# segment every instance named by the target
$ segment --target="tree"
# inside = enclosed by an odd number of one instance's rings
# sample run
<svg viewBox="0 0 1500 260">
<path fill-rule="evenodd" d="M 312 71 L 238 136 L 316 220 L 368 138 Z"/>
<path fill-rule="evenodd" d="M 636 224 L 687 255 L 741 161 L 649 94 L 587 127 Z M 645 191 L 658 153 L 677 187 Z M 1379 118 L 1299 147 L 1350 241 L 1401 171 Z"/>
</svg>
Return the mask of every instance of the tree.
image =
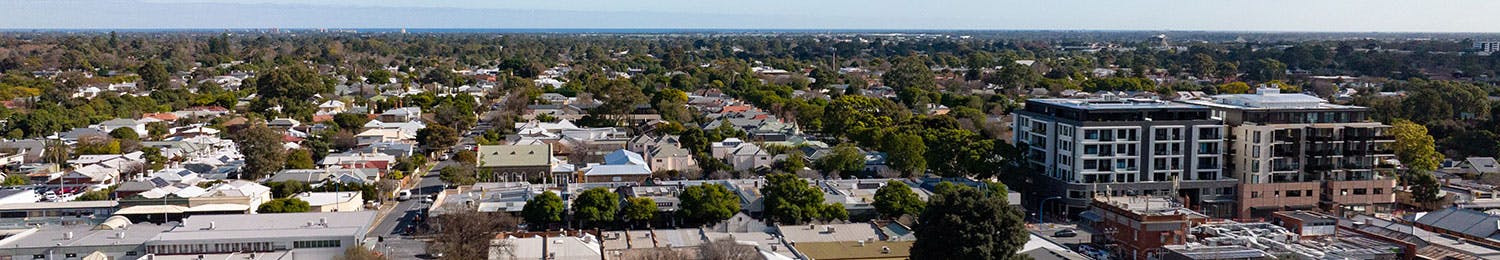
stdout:
<svg viewBox="0 0 1500 260">
<path fill-rule="evenodd" d="M 810 186 L 807 181 L 790 174 L 771 174 L 766 176 L 767 184 L 761 188 L 766 217 L 783 224 L 800 224 L 807 220 L 818 219 L 822 216 L 819 211 L 825 208 L 821 204 L 823 200 L 823 195 L 820 189 Z"/>
<path fill-rule="evenodd" d="M 623 80 L 610 80 L 597 87 L 594 98 L 603 103 L 595 108 L 599 115 L 604 116 L 608 120 L 616 125 L 620 125 L 625 117 L 632 113 L 638 104 L 644 104 L 650 100 L 642 93 L 641 89 L 629 81 Z"/>
<path fill-rule="evenodd" d="M 446 149 L 457 144 L 460 138 L 458 132 L 453 128 L 442 125 L 431 125 L 418 131 L 416 138 L 421 145 L 430 151 L 436 151 Z"/>
<path fill-rule="evenodd" d="M 153 140 L 157 139 L 161 139 L 165 137 L 170 132 L 169 125 L 165 122 L 151 122 L 146 124 L 148 135 Z"/>
<path fill-rule="evenodd" d="M 144 158 L 143 158 L 146 162 L 148 169 L 153 170 L 153 171 L 163 169 L 168 158 L 161 154 L 161 149 L 157 147 L 143 147 L 141 150 Z"/>
<path fill-rule="evenodd" d="M 680 213 L 684 216 L 699 223 L 716 223 L 731 217 L 740 210 L 739 197 L 731 192 L 724 185 L 712 183 L 685 187 L 678 196 L 680 203 Z"/>
<path fill-rule="evenodd" d="M 268 182 L 264 184 L 271 190 L 273 198 L 285 198 L 302 192 L 311 190 L 311 186 L 301 181 L 293 180 L 286 180 L 288 181 L 276 182 Z"/>
<path fill-rule="evenodd" d="M 131 127 L 121 127 L 113 130 L 109 132 L 109 136 L 116 139 L 127 140 L 139 140 L 140 138 L 139 134 Z"/>
<path fill-rule="evenodd" d="M 1029 238 L 1020 211 L 1007 204 L 1005 195 L 988 196 L 983 192 L 973 188 L 954 185 L 954 188 L 941 189 L 929 199 L 927 205 L 918 218 L 918 224 L 915 228 L 916 241 L 911 249 L 911 259 L 993 259 L 997 256 L 1007 258 L 1015 257 L 1017 251 Z"/>
<path fill-rule="evenodd" d="M 806 157 L 804 153 L 800 150 L 794 149 L 787 153 L 786 152 L 787 158 L 781 162 L 781 168 L 785 171 L 794 173 L 803 170 L 806 166 Z"/>
<path fill-rule="evenodd" d="M 908 56 L 896 60 L 891 70 L 883 74 L 881 80 L 884 84 L 899 92 L 911 89 L 936 90 L 936 85 L 935 76 L 924 61 L 924 58 L 917 56 Z M 909 100 L 905 102 L 911 104 Z"/>
<path fill-rule="evenodd" d="M 244 155 L 245 165 L 242 169 L 241 179 L 258 179 L 273 174 L 278 171 L 285 165 L 286 155 L 285 149 L 281 141 L 283 136 L 275 130 L 268 127 L 263 124 L 255 124 L 237 134 L 236 139 L 240 153 Z"/>
<path fill-rule="evenodd" d="M 731 260 L 752 260 L 765 259 L 753 246 L 741 244 L 731 239 L 721 239 L 709 243 L 703 246 L 700 250 L 700 259 Z"/>
<path fill-rule="evenodd" d="M 439 170 L 439 179 L 445 182 L 456 185 L 471 185 L 477 182 L 477 177 L 473 169 L 468 166 L 447 166 Z"/>
<path fill-rule="evenodd" d="M 1409 174 L 1410 178 L 1409 183 L 1413 200 L 1420 202 L 1434 202 L 1441 201 L 1440 193 L 1441 185 L 1433 174 L 1423 172 Z"/>
<path fill-rule="evenodd" d="M 826 173 L 833 173 L 848 174 L 862 169 L 865 164 L 865 156 L 853 143 L 843 143 L 835 147 L 830 154 L 823 156 L 814 162 L 815 167 Z"/>
<path fill-rule="evenodd" d="M 461 208 L 461 206 L 449 206 L 453 208 L 444 209 L 444 212 L 450 212 L 435 217 L 438 229 L 432 243 L 433 250 L 444 254 L 444 258 L 453 259 L 488 259 L 492 241 L 498 233 L 514 230 L 516 220 L 512 218 L 484 212 Z M 508 245 L 499 245 L 504 248 Z"/>
<path fill-rule="evenodd" d="M 849 219 L 849 215 L 843 203 L 832 203 L 830 204 L 822 204 L 817 219 L 825 222 L 838 221 L 845 221 Z"/>
<path fill-rule="evenodd" d="M 583 192 L 573 201 L 574 217 L 585 224 L 597 227 L 601 223 L 614 220 L 620 203 L 619 195 L 611 191 L 607 188 L 600 187 L 590 189 Z"/>
<path fill-rule="evenodd" d="M 1247 83 L 1241 82 L 1231 82 L 1218 86 L 1218 94 L 1245 94 L 1250 93 L 1251 88 Z"/>
<path fill-rule="evenodd" d="M 1392 125 L 1390 132 L 1395 138 L 1392 148 L 1400 161 L 1409 171 L 1417 173 L 1429 173 L 1437 169 L 1443 159 L 1443 155 L 1436 152 L 1434 138 L 1429 134 L 1425 126 L 1406 120 L 1396 120 Z"/>
<path fill-rule="evenodd" d="M 1245 69 L 1246 74 L 1245 78 L 1249 80 L 1260 82 L 1275 80 L 1285 80 L 1287 77 L 1287 65 L 1275 59 L 1267 58 L 1263 58 L 1258 60 L 1247 62 Z"/>
<path fill-rule="evenodd" d="M 647 197 L 633 197 L 627 199 L 624 206 L 621 210 L 623 218 L 628 222 L 649 221 L 654 218 L 657 208 L 656 202 L 652 199 Z"/>
<path fill-rule="evenodd" d="M 29 183 L 29 179 L 25 175 L 13 174 L 12 175 L 8 175 L 0 185 L 6 187 L 26 185 Z"/>
<path fill-rule="evenodd" d="M 882 216 L 888 218 L 897 218 L 903 215 L 916 215 L 920 213 L 924 204 L 916 193 L 912 191 L 910 187 L 903 182 L 896 180 L 890 180 L 883 186 L 877 190 L 873 197 L 874 201 L 873 205 L 878 213 Z"/>
<path fill-rule="evenodd" d="M 292 198 L 278 198 L 262 203 L 258 208 L 257 213 L 292 213 L 307 212 L 311 209 L 309 203 L 296 198 Z"/>
<path fill-rule="evenodd" d="M 881 150 L 887 152 L 887 161 L 893 168 L 905 174 L 912 174 L 921 175 L 925 170 L 927 166 L 926 156 L 927 148 L 921 136 L 914 134 L 904 133 L 900 133 L 892 136 L 888 136 L 881 145 Z"/>
<path fill-rule="evenodd" d="M 352 113 L 342 113 L 334 115 L 332 121 L 336 125 L 341 129 L 345 129 L 355 131 L 362 128 L 370 119 L 364 115 Z"/>
<path fill-rule="evenodd" d="M 153 90 L 164 89 L 169 86 L 170 80 L 170 75 L 162 64 L 157 59 L 148 59 L 141 67 L 137 69 L 137 74 L 140 75 L 144 90 Z"/>
<path fill-rule="evenodd" d="M 81 201 L 100 201 L 111 200 L 111 194 L 112 190 L 98 190 L 86 192 L 78 197 L 76 200 Z"/>
<path fill-rule="evenodd" d="M 363 246 L 348 246 L 343 253 L 343 255 L 333 258 L 336 260 L 387 260 L 389 258 L 375 251 L 369 249 Z"/>
<path fill-rule="evenodd" d="M 549 224 L 561 222 L 564 211 L 564 203 L 558 195 L 550 191 L 547 191 L 529 200 L 522 210 L 522 215 L 527 223 L 545 228 Z"/>
<path fill-rule="evenodd" d="M 314 169 L 316 165 L 313 160 L 311 152 L 305 149 L 298 149 L 290 152 L 287 157 L 286 169 Z"/>
</svg>

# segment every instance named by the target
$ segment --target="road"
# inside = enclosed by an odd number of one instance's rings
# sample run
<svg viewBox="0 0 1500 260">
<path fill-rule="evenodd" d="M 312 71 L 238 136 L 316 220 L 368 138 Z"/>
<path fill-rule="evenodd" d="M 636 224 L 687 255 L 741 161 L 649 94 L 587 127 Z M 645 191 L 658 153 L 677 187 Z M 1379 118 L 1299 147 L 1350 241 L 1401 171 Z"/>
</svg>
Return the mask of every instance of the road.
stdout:
<svg viewBox="0 0 1500 260">
<path fill-rule="evenodd" d="M 385 241 L 377 244 L 376 250 L 384 253 L 394 259 L 412 259 L 425 254 L 425 242 L 406 235 L 407 228 L 421 225 L 415 219 L 429 204 L 425 203 L 422 198 L 443 191 L 445 184 L 438 176 L 437 170 L 456 163 L 452 161 L 441 161 L 421 176 L 419 180 L 412 190 L 412 199 L 398 202 L 390 211 L 381 218 L 375 228 L 367 234 L 367 238 L 383 237 Z"/>
</svg>

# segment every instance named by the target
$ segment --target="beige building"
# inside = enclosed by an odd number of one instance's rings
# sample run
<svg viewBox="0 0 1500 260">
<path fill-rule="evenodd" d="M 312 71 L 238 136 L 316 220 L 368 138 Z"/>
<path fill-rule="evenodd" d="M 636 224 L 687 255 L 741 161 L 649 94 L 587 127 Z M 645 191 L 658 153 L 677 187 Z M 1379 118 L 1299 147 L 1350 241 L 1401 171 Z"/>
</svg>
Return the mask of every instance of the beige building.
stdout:
<svg viewBox="0 0 1500 260">
<path fill-rule="evenodd" d="M 309 203 L 310 207 L 309 212 L 350 212 L 363 210 L 363 200 L 362 193 L 358 191 L 350 191 L 346 192 L 307 192 L 296 195 L 295 198 Z"/>
<path fill-rule="evenodd" d="M 1242 218 L 1266 217 L 1274 211 L 1319 208 L 1332 211 L 1374 212 L 1383 210 L 1394 203 L 1395 179 L 1388 174 L 1394 169 L 1382 164 L 1387 159 L 1395 158 L 1390 146 L 1395 140 L 1388 132 L 1390 126 L 1369 119 L 1370 108 L 1332 104 L 1320 98 L 1304 94 L 1282 94 L 1275 88 L 1259 88 L 1256 94 L 1222 95 L 1214 96 L 1212 101 L 1198 100 L 1185 102 L 1211 107 L 1214 111 L 1214 117 L 1222 119 L 1229 126 L 1232 145 L 1228 160 L 1234 178 L 1241 180 L 1238 193 L 1238 216 Z"/>
<path fill-rule="evenodd" d="M 510 182 L 554 183 L 561 181 L 567 181 L 571 179 L 571 175 L 567 173 L 552 174 L 552 145 L 542 144 L 529 144 L 527 145 L 482 145 L 478 147 L 478 169 L 480 175 L 488 175 L 491 179 L 485 181 Z"/>
</svg>

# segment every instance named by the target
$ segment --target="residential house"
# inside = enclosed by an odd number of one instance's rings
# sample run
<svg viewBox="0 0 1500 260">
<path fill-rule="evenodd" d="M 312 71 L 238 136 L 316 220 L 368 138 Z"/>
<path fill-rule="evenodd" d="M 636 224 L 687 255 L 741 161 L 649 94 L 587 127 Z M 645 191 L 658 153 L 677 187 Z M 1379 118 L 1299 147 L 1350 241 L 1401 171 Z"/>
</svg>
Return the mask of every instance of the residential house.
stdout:
<svg viewBox="0 0 1500 260">
<path fill-rule="evenodd" d="M 583 170 L 583 182 L 642 182 L 651 177 L 652 172 L 644 158 L 640 154 L 621 149 L 606 155 L 604 164 L 592 164 Z"/>
<path fill-rule="evenodd" d="M 478 171 L 482 173 L 493 175 L 495 180 L 506 182 L 562 183 L 571 178 L 570 174 L 558 175 L 552 174 L 553 162 L 551 145 L 543 144 L 530 144 L 526 145 L 480 145 L 477 151 Z"/>
<path fill-rule="evenodd" d="M 332 115 L 346 112 L 348 110 L 348 106 L 345 102 L 338 100 L 329 100 L 318 105 L 316 115 Z"/>
<path fill-rule="evenodd" d="M 331 154 L 325 156 L 323 160 L 319 162 L 320 166 L 326 168 L 353 169 L 375 169 L 383 173 L 389 171 L 396 161 L 395 157 L 387 154 L 379 153 L 372 153 L 346 152 L 345 153 Z"/>
<path fill-rule="evenodd" d="M 421 118 L 422 112 L 420 108 L 416 107 L 404 107 L 400 108 L 396 108 L 388 110 L 379 115 L 378 120 L 384 122 L 407 122 L 417 120 Z"/>
</svg>

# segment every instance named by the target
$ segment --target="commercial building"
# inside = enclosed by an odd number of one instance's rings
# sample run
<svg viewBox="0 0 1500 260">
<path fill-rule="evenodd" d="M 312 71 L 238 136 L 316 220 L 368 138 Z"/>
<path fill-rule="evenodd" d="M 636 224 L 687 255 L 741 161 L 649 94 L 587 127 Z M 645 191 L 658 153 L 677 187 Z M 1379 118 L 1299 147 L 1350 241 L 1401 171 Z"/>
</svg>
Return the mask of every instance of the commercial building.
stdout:
<svg viewBox="0 0 1500 260">
<path fill-rule="evenodd" d="M 184 219 L 181 224 L 157 235 L 144 243 L 147 253 L 160 256 L 183 255 L 250 254 L 275 254 L 289 252 L 297 259 L 331 259 L 342 254 L 346 247 L 357 246 L 375 220 L 376 211 L 359 211 L 357 212 L 260 214 L 252 215 L 217 215 L 195 216 Z"/>
<path fill-rule="evenodd" d="M 1059 197 L 1060 202 L 1043 206 L 1047 214 L 1060 213 L 1077 214 L 1089 206 L 1091 194 L 1106 193 L 1110 196 L 1133 195 L 1173 195 L 1187 198 L 1188 206 L 1215 216 L 1226 216 L 1233 213 L 1233 195 L 1238 181 L 1227 177 L 1223 172 L 1224 142 L 1224 127 L 1221 121 L 1210 117 L 1211 110 L 1202 106 L 1147 99 L 1100 98 L 1096 99 L 1032 99 L 1027 101 L 1025 109 L 1016 113 L 1014 143 L 1027 147 L 1026 158 L 1042 175 L 1032 177 L 1039 186 L 1034 194 L 1028 194 L 1028 208 Z"/>
<path fill-rule="evenodd" d="M 91 257 L 105 256 L 109 259 L 138 259 L 148 254 L 143 246 L 144 242 L 175 226 L 172 225 L 140 224 L 132 225 L 122 218 L 99 225 L 45 225 L 27 228 L 0 230 L 0 259 L 83 259 Z"/>
<path fill-rule="evenodd" d="M 1114 254 L 1124 259 L 1157 259 L 1165 255 L 1164 246 L 1185 244 L 1189 236 L 1189 228 L 1206 220 L 1208 216 L 1183 208 L 1182 204 L 1168 197 L 1152 196 L 1100 196 L 1094 198 L 1091 209 L 1081 216 L 1093 223 L 1095 229 L 1103 237 L 1095 242 L 1113 246 Z"/>
<path fill-rule="evenodd" d="M 1395 179 L 1387 176 L 1381 163 L 1395 156 L 1389 146 L 1395 139 L 1387 132 L 1391 126 L 1369 120 L 1370 108 L 1332 104 L 1315 96 L 1303 94 L 1284 94 L 1274 87 L 1261 87 L 1253 94 L 1217 95 L 1211 100 L 1195 100 L 1183 102 L 1212 108 L 1215 119 L 1223 120 L 1228 126 L 1231 138 L 1230 155 L 1226 165 L 1233 177 L 1241 181 L 1238 191 L 1238 218 L 1266 217 L 1273 211 L 1321 208 L 1335 212 L 1378 212 L 1394 203 Z"/>
</svg>

